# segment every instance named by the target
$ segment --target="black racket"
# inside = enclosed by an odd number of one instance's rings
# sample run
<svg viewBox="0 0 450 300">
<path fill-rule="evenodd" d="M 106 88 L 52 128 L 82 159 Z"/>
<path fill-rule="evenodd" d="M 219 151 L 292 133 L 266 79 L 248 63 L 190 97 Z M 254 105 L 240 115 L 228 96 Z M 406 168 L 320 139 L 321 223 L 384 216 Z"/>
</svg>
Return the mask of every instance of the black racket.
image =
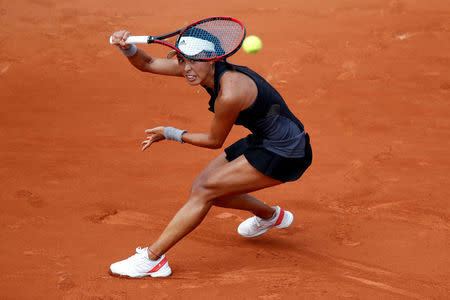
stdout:
<svg viewBox="0 0 450 300">
<path fill-rule="evenodd" d="M 168 34 L 156 36 L 129 36 L 126 41 L 127 44 L 146 44 L 157 43 L 171 48 L 177 52 L 190 59 L 198 61 L 205 61 L 218 60 L 232 55 L 240 48 L 245 37 L 246 32 L 245 28 L 241 22 L 231 17 L 210 17 L 196 22 L 186 27 Z M 178 36 L 174 45 L 163 40 L 176 36 Z M 112 45 L 112 36 L 109 41 Z"/>
</svg>

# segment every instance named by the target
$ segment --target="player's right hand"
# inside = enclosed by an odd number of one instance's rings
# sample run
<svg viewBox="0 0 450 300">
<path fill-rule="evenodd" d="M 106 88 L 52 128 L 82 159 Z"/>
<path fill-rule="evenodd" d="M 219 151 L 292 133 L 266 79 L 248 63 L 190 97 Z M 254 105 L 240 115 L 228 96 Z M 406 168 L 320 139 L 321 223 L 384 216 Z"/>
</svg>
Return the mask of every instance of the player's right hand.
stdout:
<svg viewBox="0 0 450 300">
<path fill-rule="evenodd" d="M 164 132 L 164 127 L 160 126 L 155 128 L 145 130 L 145 133 L 149 135 L 146 139 L 146 140 L 142 142 L 142 146 L 143 145 L 141 150 L 143 151 L 149 147 L 153 143 L 161 141 L 165 139 Z"/>
<path fill-rule="evenodd" d="M 114 32 L 111 37 L 111 40 L 114 46 L 115 45 L 120 46 L 122 49 L 127 50 L 130 46 L 131 45 L 124 43 L 131 34 L 129 31 L 123 30 L 119 30 L 121 31 Z"/>
</svg>

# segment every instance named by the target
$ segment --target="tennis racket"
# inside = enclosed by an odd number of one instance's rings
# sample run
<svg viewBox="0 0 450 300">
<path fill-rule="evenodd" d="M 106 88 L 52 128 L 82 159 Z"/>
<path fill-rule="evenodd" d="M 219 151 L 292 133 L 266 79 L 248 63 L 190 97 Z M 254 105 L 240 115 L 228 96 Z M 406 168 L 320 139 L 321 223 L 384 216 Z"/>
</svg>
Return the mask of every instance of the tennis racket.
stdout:
<svg viewBox="0 0 450 300">
<path fill-rule="evenodd" d="M 212 17 L 203 19 L 176 31 L 167 34 L 156 36 L 129 36 L 125 43 L 130 44 L 148 44 L 157 43 L 169 47 L 177 52 L 190 59 L 198 61 L 209 61 L 222 59 L 232 55 L 240 48 L 245 37 L 246 31 L 244 25 L 239 21 L 230 17 Z M 164 40 L 175 36 L 177 36 L 175 44 L 172 44 Z M 110 43 L 113 44 L 111 36 Z"/>
</svg>

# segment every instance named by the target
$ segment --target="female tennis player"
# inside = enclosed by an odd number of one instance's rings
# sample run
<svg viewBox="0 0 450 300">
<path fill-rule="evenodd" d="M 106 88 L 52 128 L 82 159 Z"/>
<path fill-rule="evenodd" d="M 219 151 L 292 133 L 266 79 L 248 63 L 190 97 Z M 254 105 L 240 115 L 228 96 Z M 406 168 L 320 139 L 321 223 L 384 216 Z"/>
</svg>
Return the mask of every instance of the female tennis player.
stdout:
<svg viewBox="0 0 450 300">
<path fill-rule="evenodd" d="M 244 66 L 232 65 L 224 60 L 207 62 L 192 61 L 175 51 L 177 59 L 151 57 L 142 50 L 133 45 L 124 44 L 130 33 L 124 30 L 113 33 L 111 40 L 124 54 L 132 65 L 141 71 L 157 74 L 184 77 L 188 84 L 193 86 L 202 85 L 210 95 L 209 108 L 215 115 L 208 133 L 195 133 L 171 127 L 157 127 L 145 130 L 147 137 L 143 144 L 142 150 L 148 149 L 153 143 L 165 140 L 171 140 L 196 146 L 215 149 L 221 148 L 234 124 L 246 126 L 252 133 L 234 143 L 208 165 L 193 182 L 189 198 L 185 204 L 176 214 L 159 237 L 146 248 L 137 248 L 134 255 L 124 260 L 112 264 L 109 269 L 113 275 L 125 276 L 134 278 L 147 276 L 158 277 L 166 277 L 172 273 L 165 254 L 168 250 L 200 224 L 212 206 L 217 206 L 248 211 L 254 215 L 240 224 L 237 230 L 240 235 L 247 238 L 259 236 L 274 227 L 280 229 L 289 227 L 293 221 L 293 213 L 276 206 L 270 206 L 247 193 L 299 179 L 312 162 L 312 152 L 308 136 L 305 132 L 303 124 L 293 115 L 282 98 L 274 88 L 255 72 Z"/>
</svg>

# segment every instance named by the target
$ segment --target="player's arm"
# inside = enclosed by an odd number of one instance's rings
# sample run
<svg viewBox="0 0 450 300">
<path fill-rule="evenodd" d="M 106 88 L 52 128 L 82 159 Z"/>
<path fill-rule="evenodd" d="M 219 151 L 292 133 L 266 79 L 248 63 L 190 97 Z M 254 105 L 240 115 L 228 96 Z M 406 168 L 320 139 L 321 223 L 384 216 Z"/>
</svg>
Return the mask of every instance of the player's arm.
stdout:
<svg viewBox="0 0 450 300">
<path fill-rule="evenodd" d="M 215 115 L 210 128 L 209 133 L 193 133 L 187 132 L 183 133 L 181 137 L 182 141 L 196 146 L 214 149 L 221 148 L 227 137 L 236 119 L 241 111 L 249 106 L 256 99 L 257 93 L 257 88 L 253 81 L 246 76 L 237 72 L 226 72 L 221 79 L 221 91 L 215 103 Z M 143 150 L 149 147 L 152 143 L 165 139 L 164 134 L 164 127 L 158 127 L 145 131 L 150 135 L 144 143 Z"/>
<path fill-rule="evenodd" d="M 226 72 L 221 79 L 221 90 L 215 103 L 215 114 L 209 133 L 204 134 L 200 133 L 184 133 L 182 137 L 184 142 L 197 146 L 215 149 L 221 148 L 227 137 L 232 127 L 240 112 L 251 104 L 256 97 L 257 93 L 256 85 L 246 76 L 237 72 Z"/>
<path fill-rule="evenodd" d="M 187 132 L 183 134 L 182 138 L 183 142 L 191 144 L 196 146 L 214 149 L 218 149 L 221 148 L 227 137 L 239 113 L 239 103 L 237 99 L 233 98 L 218 97 L 216 101 L 215 110 L 215 114 L 209 133 L 191 133 Z"/>
<path fill-rule="evenodd" d="M 176 60 L 168 59 L 157 58 L 150 56 L 144 51 L 141 49 L 137 49 L 137 52 L 133 55 L 127 57 L 130 63 L 135 67 L 141 71 L 146 72 L 163 75 L 178 76 L 182 76 L 182 75 L 178 67 L 178 64 Z M 118 31 L 113 34 L 111 40 L 113 44 L 118 46 L 127 51 L 131 46 L 125 43 L 126 39 L 130 36 L 130 32 L 123 30 L 122 31 Z"/>
</svg>

